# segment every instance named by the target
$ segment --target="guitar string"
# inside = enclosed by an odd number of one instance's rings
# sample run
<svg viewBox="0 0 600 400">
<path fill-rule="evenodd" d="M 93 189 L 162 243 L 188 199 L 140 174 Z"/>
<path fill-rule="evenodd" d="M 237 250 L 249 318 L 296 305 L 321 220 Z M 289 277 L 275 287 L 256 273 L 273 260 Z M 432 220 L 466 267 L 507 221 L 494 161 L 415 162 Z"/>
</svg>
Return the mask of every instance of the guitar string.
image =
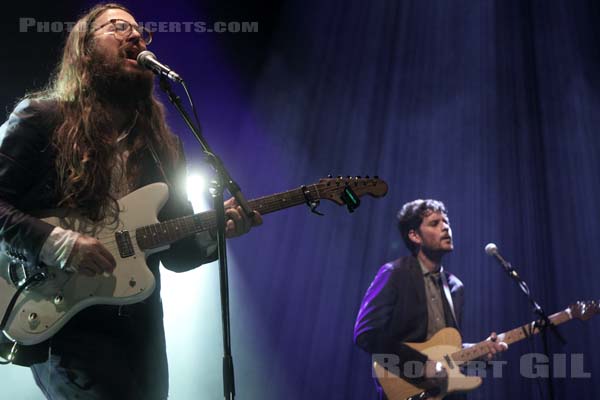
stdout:
<svg viewBox="0 0 600 400">
<path fill-rule="evenodd" d="M 107 235 L 102 235 L 95 237 L 97 239 L 101 241 L 104 246 L 113 250 L 118 250 L 118 245 L 114 246 L 118 241 L 115 239 L 103 241 L 110 238 L 114 238 L 115 233 Z M 281 202 L 281 200 L 271 199 L 266 199 L 259 205 L 257 205 L 257 209 L 268 205 L 272 205 L 277 202 Z M 324 194 L 339 192 L 342 187 L 338 186 L 329 188 L 325 188 L 322 192 Z M 188 218 L 194 215 L 200 215 L 198 214 L 194 214 L 192 215 L 186 216 L 167 221 L 160 223 L 160 222 L 156 225 L 160 225 L 171 221 L 175 221 L 179 219 Z M 213 223 L 209 223 L 206 227 L 198 232 L 197 233 L 210 229 Z M 314 183 L 313 187 L 318 195 L 318 185 Z M 207 217 L 208 221 L 204 222 L 212 222 L 212 215 Z M 133 238 L 137 243 L 137 236 L 134 232 Z M 168 233 L 165 229 L 161 233 Z M 209 211 L 206 213 L 210 213 L 214 211 Z"/>
<path fill-rule="evenodd" d="M 93 236 L 104 244 L 116 243 L 117 241 L 115 238 L 116 231 L 110 234 L 106 235 Z M 214 224 L 212 216 L 207 216 L 204 221 L 200 221 L 200 229 L 195 233 L 199 233 L 205 231 L 211 228 Z M 157 225 L 161 225 L 169 223 L 173 224 L 173 221 L 182 220 L 186 218 L 192 217 L 193 215 L 182 217 L 160 223 L 155 224 Z M 146 225 L 148 226 L 137 228 L 131 232 L 133 232 L 133 237 L 132 239 L 137 241 L 137 231 L 142 228 L 149 228 L 154 225 Z M 184 225 L 193 225 L 194 229 L 197 229 L 197 225 L 195 221 L 181 221 L 180 223 Z M 168 226 L 167 229 L 163 229 L 158 233 L 167 234 L 173 234 L 173 232 L 169 232 Z M 177 226 L 175 234 L 179 233 Z M 151 229 L 150 229 L 150 234 L 154 234 Z M 107 239 L 113 239 L 111 240 L 105 240 Z"/>
<path fill-rule="evenodd" d="M 263 198 L 261 204 L 257 205 L 257 208 L 268 206 L 281 202 L 283 200 L 277 199 L 273 199 Z M 322 189 L 322 193 L 326 194 L 338 192 L 345 186 L 336 186 L 332 187 L 325 187 L 325 189 Z M 311 185 L 317 194 L 317 197 L 322 199 L 325 196 L 319 196 L 319 183 Z M 162 224 L 167 222 L 174 221 L 179 219 L 188 218 L 194 215 L 202 215 L 200 214 L 194 214 L 190 215 L 163 222 L 159 222 L 158 224 Z M 99 240 L 107 239 L 113 237 L 114 233 L 105 236 L 101 236 L 95 237 Z M 305 196 L 297 193 L 289 195 L 292 196 L 296 194 L 298 198 Z M 373 187 L 377 186 L 377 183 L 368 185 Z M 207 213 L 211 213 L 215 211 L 207 211 Z M 296 189 L 292 191 L 296 191 L 300 189 Z M 208 216 L 209 219 L 213 216 Z M 278 196 L 277 194 L 273 196 Z"/>
</svg>

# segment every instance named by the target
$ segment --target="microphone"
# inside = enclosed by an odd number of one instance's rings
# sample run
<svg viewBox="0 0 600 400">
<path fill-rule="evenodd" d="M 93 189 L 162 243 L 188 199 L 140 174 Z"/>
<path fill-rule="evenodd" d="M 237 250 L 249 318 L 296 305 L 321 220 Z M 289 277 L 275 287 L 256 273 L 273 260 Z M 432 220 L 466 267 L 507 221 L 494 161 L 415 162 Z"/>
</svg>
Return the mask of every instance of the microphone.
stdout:
<svg viewBox="0 0 600 400">
<path fill-rule="evenodd" d="M 494 243 L 488 243 L 485 247 L 485 252 L 489 255 L 495 258 L 509 274 L 511 277 L 518 278 L 518 275 L 516 271 L 509 262 L 506 261 L 500 254 L 497 247 Z"/>
<path fill-rule="evenodd" d="M 492 243 L 488 243 L 485 247 L 485 251 L 488 255 L 493 256 L 498 254 L 498 250 L 496 244 Z"/>
<path fill-rule="evenodd" d="M 164 76 L 176 82 L 183 82 L 183 79 L 174 71 L 169 67 L 163 64 L 158 61 L 155 54 L 146 50 L 139 53 L 137 57 L 137 63 L 141 66 L 154 72 L 155 74 Z"/>
</svg>

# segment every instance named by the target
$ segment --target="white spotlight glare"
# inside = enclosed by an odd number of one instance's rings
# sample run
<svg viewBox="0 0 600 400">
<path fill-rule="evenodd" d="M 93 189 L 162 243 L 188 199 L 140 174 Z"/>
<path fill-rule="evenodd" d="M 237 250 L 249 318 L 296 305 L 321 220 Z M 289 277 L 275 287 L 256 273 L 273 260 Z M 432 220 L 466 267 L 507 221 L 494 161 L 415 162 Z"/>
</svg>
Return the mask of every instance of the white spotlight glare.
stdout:
<svg viewBox="0 0 600 400">
<path fill-rule="evenodd" d="M 186 185 L 187 189 L 187 193 L 189 201 L 191 202 L 195 212 L 200 212 L 209 209 L 206 199 L 207 188 L 206 185 L 206 179 L 200 174 L 196 173 L 192 173 L 188 175 Z"/>
</svg>

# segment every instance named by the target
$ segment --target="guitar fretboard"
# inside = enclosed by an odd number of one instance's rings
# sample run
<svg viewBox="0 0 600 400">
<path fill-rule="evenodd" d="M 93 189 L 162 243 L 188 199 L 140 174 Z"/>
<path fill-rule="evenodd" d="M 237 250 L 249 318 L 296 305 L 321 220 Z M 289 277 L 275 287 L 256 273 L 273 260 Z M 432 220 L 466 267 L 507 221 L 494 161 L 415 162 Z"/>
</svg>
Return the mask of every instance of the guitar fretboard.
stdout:
<svg viewBox="0 0 600 400">
<path fill-rule="evenodd" d="M 200 213 L 142 227 L 138 228 L 135 233 L 138 244 L 142 250 L 146 250 L 165 246 L 184 238 L 216 227 L 216 214 L 214 210 Z M 305 203 L 307 199 L 312 201 L 321 197 L 317 185 L 314 184 L 303 187 L 272 195 L 266 196 L 249 201 L 250 208 L 257 211 L 262 215 Z"/>
<path fill-rule="evenodd" d="M 509 345 L 515 342 L 522 340 L 539 333 L 540 329 L 535 326 L 535 322 L 533 322 L 498 335 L 498 340 L 506 343 Z M 457 362 L 466 362 L 481 358 L 488 353 L 488 349 L 485 340 L 471 347 L 452 354 L 452 358 Z M 572 319 L 571 311 L 569 308 L 565 310 L 554 314 L 549 317 L 550 322 L 555 325 L 559 325 Z"/>
</svg>

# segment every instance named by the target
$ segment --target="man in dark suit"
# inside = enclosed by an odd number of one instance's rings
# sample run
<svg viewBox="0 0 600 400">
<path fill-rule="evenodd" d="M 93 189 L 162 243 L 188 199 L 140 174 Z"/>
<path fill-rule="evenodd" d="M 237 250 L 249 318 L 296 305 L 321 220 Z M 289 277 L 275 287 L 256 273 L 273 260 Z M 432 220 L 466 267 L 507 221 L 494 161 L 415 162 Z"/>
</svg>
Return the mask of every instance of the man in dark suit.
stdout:
<svg viewBox="0 0 600 400">
<path fill-rule="evenodd" d="M 449 327 L 459 329 L 463 310 L 463 286 L 460 280 L 442 268 L 442 257 L 453 250 L 452 233 L 445 206 L 441 201 L 420 199 L 405 204 L 398 214 L 398 225 L 402 238 L 412 254 L 385 264 L 381 267 L 367 291 L 360 308 L 355 325 L 354 338 L 356 344 L 372 355 L 390 355 L 396 357 L 398 367 L 397 372 L 413 384 L 427 390 L 443 390 L 447 383 L 447 375 L 442 363 L 431 360 L 424 354 L 406 345 L 405 342 L 423 342 L 429 339 L 442 328 Z M 506 344 L 497 342 L 495 333 L 491 334 L 489 342 L 489 359 L 494 354 L 507 348 Z M 386 398 L 380 385 L 376 380 L 379 399 Z"/>
</svg>

